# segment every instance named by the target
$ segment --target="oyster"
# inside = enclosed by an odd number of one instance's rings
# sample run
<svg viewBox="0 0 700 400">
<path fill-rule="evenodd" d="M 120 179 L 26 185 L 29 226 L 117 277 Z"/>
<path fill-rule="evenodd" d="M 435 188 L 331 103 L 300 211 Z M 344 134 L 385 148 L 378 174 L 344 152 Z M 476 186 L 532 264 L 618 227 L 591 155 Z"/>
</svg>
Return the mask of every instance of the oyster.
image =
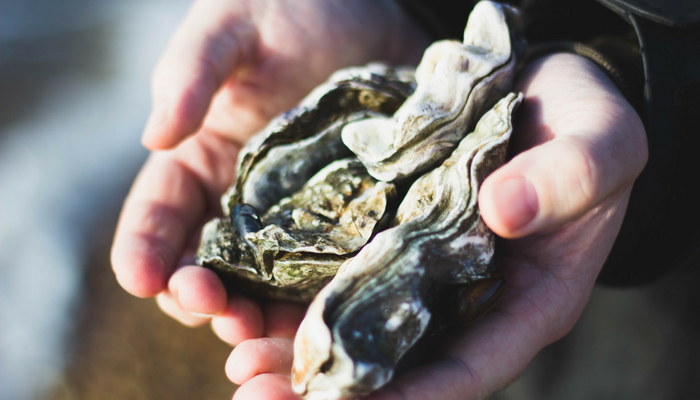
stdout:
<svg viewBox="0 0 700 400">
<path fill-rule="evenodd" d="M 442 160 L 450 154 L 467 132 L 471 130 L 479 117 L 510 90 L 515 73 L 516 51 L 523 47 L 517 36 L 517 23 L 518 13 L 509 7 L 487 2 L 479 2 L 473 10 L 464 33 L 464 42 L 450 41 L 437 42 L 428 48 L 416 72 L 417 90 L 399 109 L 392 117 L 379 117 L 358 121 L 347 125 L 342 132 L 343 141 L 363 162 L 371 175 L 380 180 L 391 181 L 423 172 L 433 167 L 436 161 Z"/>
<path fill-rule="evenodd" d="M 380 64 L 371 64 L 365 67 L 350 68 L 336 72 L 327 83 L 317 88 L 295 108 L 275 119 L 246 145 L 239 155 L 238 179 L 221 199 L 226 218 L 215 218 L 204 226 L 197 256 L 198 264 L 209 267 L 224 275 L 224 280 L 245 292 L 259 296 L 285 300 L 309 302 L 322 286 L 330 280 L 340 265 L 370 239 L 377 224 L 385 214 L 387 204 L 395 195 L 394 185 L 370 178 L 362 164 L 355 160 L 335 161 L 354 155 L 342 144 L 341 128 L 351 121 L 395 112 L 416 87 L 411 69 L 393 69 Z"/>
<path fill-rule="evenodd" d="M 511 115 L 523 96 L 510 93 L 481 118 L 474 131 L 461 141 L 460 145 L 442 165 L 417 180 L 412 186 L 399 208 L 394 227 L 381 232 L 352 259 L 347 262 L 333 280 L 322 289 L 311 304 L 296 336 L 293 375 L 293 388 L 307 399 L 351 399 L 364 395 L 381 386 L 389 380 L 399 359 L 427 331 L 430 324 L 439 326 L 456 322 L 469 323 L 486 311 L 501 294 L 505 283 L 491 265 L 495 239 L 479 215 L 477 204 L 478 187 L 488 174 L 504 162 L 507 143 L 512 130 Z"/>
<path fill-rule="evenodd" d="M 250 204 L 262 213 L 282 198 L 290 196 L 297 191 L 318 171 L 333 161 L 354 155 L 341 141 L 341 130 L 348 123 L 356 120 L 384 115 L 392 115 L 415 89 L 414 72 L 408 68 L 390 68 L 382 64 L 374 63 L 366 66 L 343 69 L 333 74 L 327 82 L 314 90 L 295 108 L 275 119 L 261 132 L 252 138 L 239 154 L 238 180 L 221 199 L 225 212 L 239 203 Z"/>
<path fill-rule="evenodd" d="M 216 270 L 235 283 L 237 290 L 269 298 L 308 302 L 313 299 L 295 340 L 293 382 L 295 390 L 309 400 L 357 398 L 388 382 L 399 359 L 423 334 L 456 322 L 467 324 L 479 317 L 499 298 L 506 284 L 492 265 L 495 238 L 478 214 L 477 191 L 484 178 L 504 161 L 513 112 L 523 97 L 509 92 L 522 43 L 518 37 L 518 12 L 512 7 L 481 0 L 475 7 L 465 30 L 464 42 L 438 42 L 429 48 L 416 72 L 417 85 L 409 69 L 393 69 L 377 64 L 339 71 L 295 108 L 275 120 L 241 150 L 237 180 L 222 199 L 225 218 L 211 220 L 204 228 L 197 263 Z"/>
</svg>

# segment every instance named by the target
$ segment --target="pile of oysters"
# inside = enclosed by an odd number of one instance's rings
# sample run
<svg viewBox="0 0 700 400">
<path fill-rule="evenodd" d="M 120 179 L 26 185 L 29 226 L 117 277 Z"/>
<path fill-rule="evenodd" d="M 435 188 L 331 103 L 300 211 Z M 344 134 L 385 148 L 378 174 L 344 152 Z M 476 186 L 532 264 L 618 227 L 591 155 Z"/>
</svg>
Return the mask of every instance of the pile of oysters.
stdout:
<svg viewBox="0 0 700 400">
<path fill-rule="evenodd" d="M 514 8 L 483 0 L 473 8 L 462 41 L 439 41 L 428 48 L 417 70 L 375 64 L 338 71 L 293 109 L 275 119 L 251 140 L 239 154 L 238 178 L 222 199 L 225 217 L 212 220 L 204 227 L 197 262 L 218 272 L 235 290 L 266 298 L 311 303 L 296 337 L 294 348 L 293 386 L 306 400 L 355 399 L 377 389 L 390 380 L 399 360 L 420 338 L 446 326 L 471 323 L 489 309 L 502 293 L 506 283 L 493 267 L 494 236 L 481 219 L 477 204 L 477 192 L 484 178 L 503 163 L 512 127 L 512 115 L 523 95 L 510 93 L 518 57 L 524 45 L 518 35 L 518 13 Z"/>
</svg>

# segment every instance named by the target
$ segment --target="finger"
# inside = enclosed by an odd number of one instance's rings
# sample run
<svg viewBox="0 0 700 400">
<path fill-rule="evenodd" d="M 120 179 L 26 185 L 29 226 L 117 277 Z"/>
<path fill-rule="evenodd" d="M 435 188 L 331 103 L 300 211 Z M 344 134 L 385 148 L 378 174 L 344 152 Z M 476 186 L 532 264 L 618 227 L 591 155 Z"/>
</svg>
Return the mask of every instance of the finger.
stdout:
<svg viewBox="0 0 700 400">
<path fill-rule="evenodd" d="M 152 297 L 166 288 L 168 280 L 184 250 L 208 210 L 215 211 L 218 207 L 218 198 L 232 180 L 235 173 L 235 155 L 239 147 L 213 134 L 203 132 L 172 151 L 155 153 L 151 155 L 139 174 L 124 204 L 117 228 L 111 254 L 112 265 L 118 281 L 129 292 L 140 297 Z"/>
<path fill-rule="evenodd" d="M 112 265 L 120 284 L 132 294 L 141 297 L 153 297 L 165 288 L 168 280 L 192 231 L 202 217 L 206 207 L 204 195 L 196 178 L 189 169 L 172 159 L 156 155 L 150 157 L 137 178 L 131 191 L 125 202 L 115 236 L 112 252 Z"/>
<path fill-rule="evenodd" d="M 261 338 L 244 341 L 235 347 L 227 361 L 226 366 L 226 374 L 231 381 L 237 384 L 242 385 L 253 377 L 261 374 L 270 373 L 285 375 L 289 376 L 291 372 L 293 356 L 293 339 L 277 338 Z"/>
<path fill-rule="evenodd" d="M 274 374 L 265 374 L 254 377 L 238 388 L 232 400 L 258 400 L 262 399 L 269 400 L 301 400 L 300 396 L 293 392 L 289 376 Z"/>
<path fill-rule="evenodd" d="M 479 196 L 480 210 L 485 222 L 500 237 L 513 238 L 524 236 L 534 232 L 545 231 L 559 226 L 580 216 L 618 188 L 632 183 L 623 178 L 625 167 L 607 164 L 605 158 L 610 156 L 605 148 L 583 140 L 557 138 L 543 145 L 534 148 L 518 156 L 506 165 L 489 176 L 482 186 Z"/>
<path fill-rule="evenodd" d="M 223 284 L 216 274 L 211 270 L 198 266 L 185 266 L 177 270 L 172 276 L 169 282 L 169 289 L 177 298 L 178 302 L 183 309 L 191 313 L 206 315 L 212 317 L 225 311 L 227 304 L 227 295 Z"/>
<path fill-rule="evenodd" d="M 646 162 L 646 140 L 643 127 L 637 115 L 605 75 L 587 60 L 580 57 L 567 56 L 554 62 L 541 61 L 533 77 L 523 86 L 526 96 L 522 112 L 524 121 L 513 134 L 535 139 L 522 147 L 528 148 L 487 178 L 480 189 L 479 206 L 484 220 L 493 231 L 504 238 L 514 238 L 554 229 L 577 218 L 609 196 L 631 186 Z M 564 80 L 560 71 L 571 72 L 571 62 L 576 62 L 581 78 Z M 567 93 L 577 93 L 577 98 L 567 98 Z M 562 105 L 572 103 L 572 107 Z"/>
<path fill-rule="evenodd" d="M 156 301 L 159 307 L 163 312 L 185 325 L 192 327 L 200 326 L 210 321 L 212 317 L 201 315 L 197 315 L 183 308 L 179 303 L 176 296 L 172 293 L 168 291 L 164 291 L 156 296 Z"/>
<path fill-rule="evenodd" d="M 212 328 L 219 338 L 228 343 L 234 346 L 246 340 L 262 337 L 264 332 L 264 319 L 260 308 L 255 302 L 248 298 L 240 295 L 229 295 L 227 306 L 224 312 L 212 319 Z"/>
<path fill-rule="evenodd" d="M 305 306 L 294 304 L 278 302 L 271 302 L 263 306 L 263 312 L 265 320 L 265 335 L 270 337 L 285 338 L 294 338 L 298 329 L 299 325 L 304 317 L 306 310 Z"/>
<path fill-rule="evenodd" d="M 254 51 L 255 29 L 247 22 L 246 10 L 224 1 L 197 1 L 193 5 L 185 19 L 176 32 L 156 68 L 152 79 L 153 109 L 146 125 L 142 140 L 144 145 L 150 149 L 166 149 L 174 146 L 187 136 L 197 131 L 200 126 L 215 93 L 237 68 L 247 64 Z"/>
</svg>

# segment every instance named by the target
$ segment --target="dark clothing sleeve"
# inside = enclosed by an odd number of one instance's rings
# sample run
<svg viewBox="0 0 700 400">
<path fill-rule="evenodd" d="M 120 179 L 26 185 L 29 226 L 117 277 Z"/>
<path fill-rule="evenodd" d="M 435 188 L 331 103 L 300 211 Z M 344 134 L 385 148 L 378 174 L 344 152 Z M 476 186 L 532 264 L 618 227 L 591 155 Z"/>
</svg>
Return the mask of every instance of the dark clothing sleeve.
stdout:
<svg viewBox="0 0 700 400">
<path fill-rule="evenodd" d="M 522 13 L 525 37 L 532 42 L 567 40 L 584 42 L 602 34 L 618 34 L 628 31 L 628 27 L 621 18 L 611 12 L 604 6 L 592 0 L 530 0 L 514 1 L 501 1 L 518 7 Z M 397 0 L 401 5 L 432 34 L 436 40 L 451 38 L 461 40 L 468 16 L 477 1 L 469 0 L 458 1 L 454 0 Z"/>
<path fill-rule="evenodd" d="M 504 2 L 520 7 L 521 12 L 524 37 L 537 55 L 564 51 L 579 54 L 597 63 L 607 73 L 640 115 L 644 115 L 643 96 L 644 79 L 642 61 L 634 28 L 617 15 L 602 5 L 592 0 L 524 0 Z M 471 0 L 464 1 L 400 0 L 400 2 L 411 15 L 422 24 L 435 39 L 461 39 L 469 13 L 476 2 Z"/>
<path fill-rule="evenodd" d="M 622 229 L 599 277 L 599 282 L 614 285 L 634 285 L 652 282 L 682 264 L 696 263 L 700 255 L 700 193 L 692 187 L 700 170 L 692 154 L 700 145 L 700 58 L 688 60 L 688 54 L 700 54 L 700 2 L 696 0 L 675 0 L 675 9 L 667 8 L 664 14 L 663 0 L 560 0 L 523 0 L 505 2 L 520 7 L 524 34 L 530 49 L 527 56 L 531 58 L 562 51 L 579 54 L 597 63 L 609 76 L 644 121 L 649 143 L 649 162 L 634 187 Z M 461 39 L 469 12 L 476 1 L 424 0 L 398 0 L 436 39 L 452 38 Z M 674 25 L 674 17 L 684 23 Z M 641 52 L 639 42 L 644 44 Z"/>
</svg>

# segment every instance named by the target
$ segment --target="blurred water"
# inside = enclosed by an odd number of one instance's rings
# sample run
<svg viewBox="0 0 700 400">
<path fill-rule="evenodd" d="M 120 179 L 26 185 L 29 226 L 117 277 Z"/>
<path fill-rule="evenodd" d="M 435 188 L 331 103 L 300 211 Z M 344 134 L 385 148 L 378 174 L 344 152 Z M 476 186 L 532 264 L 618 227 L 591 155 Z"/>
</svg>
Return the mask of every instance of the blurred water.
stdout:
<svg viewBox="0 0 700 400">
<path fill-rule="evenodd" d="M 60 2 L 47 0 L 2 0 L 0 7 L 0 400 L 38 399 L 56 377 L 64 363 L 73 308 L 78 297 L 88 229 L 104 209 L 114 209 L 146 154 L 139 144 L 140 131 L 150 107 L 149 82 L 150 73 L 171 32 L 184 15 L 190 1 L 127 1 L 65 0 Z"/>
</svg>

